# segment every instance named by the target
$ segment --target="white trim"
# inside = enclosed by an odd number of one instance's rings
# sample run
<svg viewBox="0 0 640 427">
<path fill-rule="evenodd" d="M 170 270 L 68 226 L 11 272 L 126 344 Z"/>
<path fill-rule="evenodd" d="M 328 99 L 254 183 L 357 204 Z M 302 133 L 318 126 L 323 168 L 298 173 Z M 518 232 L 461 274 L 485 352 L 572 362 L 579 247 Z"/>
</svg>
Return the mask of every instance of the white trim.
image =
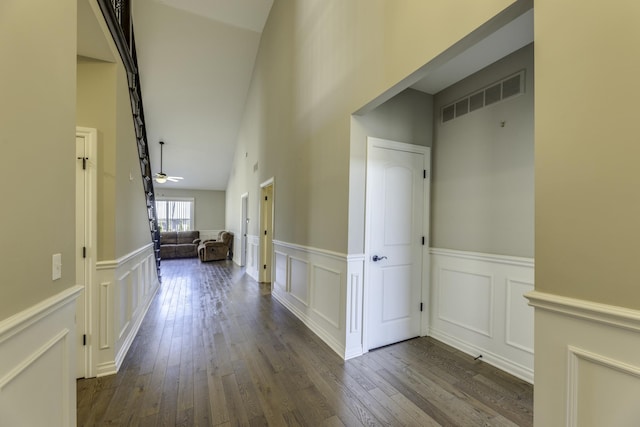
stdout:
<svg viewBox="0 0 640 427">
<path fill-rule="evenodd" d="M 96 366 L 96 376 L 102 376 L 112 374 L 118 371 L 134 339 L 159 287 L 159 283 L 155 268 L 150 267 L 155 264 L 153 245 L 150 243 L 116 260 L 105 261 L 99 262 L 98 274 L 99 284 L 95 302 L 99 314 L 97 319 L 96 336 L 88 337 L 90 342 L 95 342 L 98 346 Z"/>
<path fill-rule="evenodd" d="M 323 249 L 316 248 L 297 244 L 280 241 L 274 239 L 272 244 L 296 250 L 312 254 L 318 254 L 333 258 L 340 261 L 344 261 L 348 259 L 346 254 Z M 352 256 L 361 256 L 364 260 L 364 254 L 354 255 Z"/>
<path fill-rule="evenodd" d="M 22 361 L 2 378 L 0 378 L 0 392 L 5 388 L 5 386 L 27 369 L 55 345 L 61 341 L 66 340 L 70 330 L 65 328 L 31 355 Z"/>
<path fill-rule="evenodd" d="M 81 208 L 82 212 L 78 212 L 78 207 L 76 199 L 76 215 L 81 215 L 83 219 L 84 230 L 82 232 L 85 238 L 83 245 L 86 250 L 86 258 L 80 258 L 80 247 L 76 247 L 77 254 L 76 263 L 84 263 L 85 270 L 83 278 L 76 277 L 76 282 L 82 281 L 84 288 L 84 298 L 76 307 L 76 318 L 85 324 L 77 324 L 75 342 L 76 347 L 80 345 L 78 339 L 81 334 L 90 336 L 94 333 L 96 316 L 95 312 L 96 308 L 92 303 L 94 299 L 93 293 L 96 280 L 96 266 L 98 251 L 98 179 L 97 175 L 98 167 L 98 132 L 96 128 L 76 127 L 76 138 L 80 137 L 84 138 L 84 157 L 88 159 L 86 169 L 81 173 L 77 168 L 75 180 L 80 180 L 78 174 L 82 173 L 85 180 L 84 191 L 84 204 Z M 81 363 L 85 366 L 82 371 L 85 377 L 92 377 L 94 373 L 94 367 L 96 363 L 96 352 L 90 342 L 82 347 L 82 360 L 78 360 L 77 364 Z M 78 276 L 78 264 L 75 271 Z M 76 246 L 80 242 L 75 240 Z M 78 183 L 76 182 L 76 192 Z M 83 315 L 80 310 L 84 310 Z M 80 373 L 76 369 L 76 374 Z"/>
<path fill-rule="evenodd" d="M 285 298 L 282 298 L 277 292 L 271 295 L 300 320 L 313 332 L 319 337 L 335 352 L 339 355 L 344 358 L 345 353 L 344 346 L 338 341 L 322 327 L 317 323 L 307 316 L 293 304 Z"/>
<path fill-rule="evenodd" d="M 83 289 L 83 286 L 72 286 L 57 294 L 44 300 L 37 304 L 6 319 L 0 322 L 0 343 L 2 343 L 16 334 L 47 316 L 53 312 L 58 310 L 63 306 L 75 300 Z"/>
<path fill-rule="evenodd" d="M 529 304 L 538 309 L 554 312 L 582 319 L 591 320 L 597 322 L 635 331 L 640 333 L 640 311 L 621 307 L 598 303 L 537 291 L 532 291 L 524 296 L 529 299 Z"/>
<path fill-rule="evenodd" d="M 316 276 L 316 272 L 319 270 L 323 270 L 334 275 L 339 279 L 337 281 L 339 289 L 342 282 L 342 272 L 335 269 L 331 269 L 321 265 L 313 264 L 311 267 L 310 274 L 312 274 L 313 278 L 310 282 L 314 284 L 309 290 L 310 295 L 311 307 L 314 313 L 322 318 L 330 324 L 337 329 L 341 329 L 340 320 L 340 313 L 338 313 L 338 319 L 333 319 L 328 316 L 324 313 L 318 309 L 318 305 L 314 298 L 317 287 Z"/>
<path fill-rule="evenodd" d="M 287 281 L 289 285 L 287 292 L 294 298 L 306 307 L 309 307 L 311 304 L 310 297 L 311 299 L 311 293 L 309 277 L 309 261 L 305 259 L 297 257 L 287 254 L 288 261 L 287 264 L 288 271 L 287 272 L 288 279 Z M 294 261 L 302 265 L 304 269 L 306 274 L 304 286 L 306 287 L 306 300 L 304 300 L 294 293 L 293 292 L 293 286 L 291 283 L 291 278 L 293 277 L 294 265 Z"/>
<path fill-rule="evenodd" d="M 273 262 L 273 243 L 275 235 L 275 205 L 276 197 L 275 193 L 276 189 L 275 184 L 275 178 L 273 176 L 260 184 L 260 197 L 258 201 L 258 216 L 259 242 L 258 251 L 259 259 L 257 273 L 259 283 L 260 282 L 267 282 L 273 284 L 273 277 L 274 273 Z M 262 207 L 263 203 L 262 199 L 264 189 L 271 186 L 271 222 L 270 226 L 271 234 L 270 238 L 271 244 L 269 248 L 262 248 L 262 244 L 266 244 L 266 238 L 262 231 L 263 223 L 263 216 Z M 262 266 L 268 265 L 268 274 Z M 268 263 L 264 258 L 269 256 L 270 262 Z"/>
<path fill-rule="evenodd" d="M 437 255 L 454 256 L 454 257 L 485 262 L 499 263 L 501 264 L 518 266 L 534 268 L 534 259 L 532 258 L 518 257 L 502 255 L 465 251 L 431 247 L 429 250 L 430 254 Z"/>
<path fill-rule="evenodd" d="M 76 302 L 83 288 L 79 286 L 73 286 L 0 322 L 0 411 L 2 420 L 20 421 L 29 425 L 46 425 L 47 419 L 57 419 L 60 425 L 75 425 L 76 394 L 75 389 L 76 356 L 75 329 Z M 45 402 L 49 404 L 38 413 L 27 413 L 35 405 Z"/>
<path fill-rule="evenodd" d="M 567 425 L 573 427 L 578 427 L 578 421 L 579 369 L 578 363 L 580 359 L 608 368 L 628 376 L 632 376 L 640 379 L 640 367 L 631 365 L 611 358 L 570 345 L 567 346 L 568 356 L 567 394 Z"/>
<path fill-rule="evenodd" d="M 366 258 L 365 254 L 363 253 L 359 254 L 350 254 L 346 256 L 346 260 L 349 262 L 364 262 Z"/>
<path fill-rule="evenodd" d="M 429 306 L 430 325 L 427 334 L 474 356 L 483 355 L 483 360 L 528 382 L 533 382 L 534 358 L 534 313 L 524 295 L 534 289 L 534 261 L 516 257 L 460 251 L 431 249 L 432 278 L 431 283 L 433 299 Z M 466 286 L 473 286 L 473 291 L 483 296 L 479 301 L 468 292 Z M 441 274 L 447 270 L 463 275 Z M 519 331 L 518 336 L 512 336 L 512 331 Z"/>
<path fill-rule="evenodd" d="M 492 274 L 484 274 L 462 269 L 441 268 L 438 270 L 441 278 L 443 270 L 453 273 L 461 273 L 482 278 L 488 279 L 489 290 L 488 294 L 488 313 L 494 313 L 495 286 L 494 277 Z M 494 333 L 493 316 L 489 316 L 488 321 L 488 330 L 483 330 L 479 328 L 469 325 L 448 317 L 441 314 L 440 310 L 438 310 L 438 318 L 457 326 L 485 336 L 489 338 L 493 338 Z M 442 280 L 441 279 L 437 282 L 441 285 L 437 288 L 440 292 L 438 296 L 438 300 L 441 301 Z"/>
<path fill-rule="evenodd" d="M 278 286 L 272 286 L 272 297 L 297 317 L 342 358 L 347 359 L 362 354 L 360 324 L 361 326 L 362 300 L 361 260 L 364 256 L 356 254 L 352 258 L 351 264 L 347 262 L 348 257 L 344 255 L 340 256 L 334 252 L 285 242 L 274 241 L 273 250 L 285 267 L 283 272 L 287 277 L 278 277 Z M 299 296 L 292 293 L 291 272 L 292 260 L 302 263 L 305 271 L 299 278 L 307 282 L 298 284 L 307 288 L 307 301 L 302 300 Z M 330 287 L 315 283 L 321 271 L 335 275 L 335 280 Z M 333 304 L 338 308 L 336 313 L 325 313 L 323 309 Z M 321 301 L 322 307 L 317 306 Z"/>
<path fill-rule="evenodd" d="M 408 143 L 389 140 L 373 137 L 368 136 L 367 139 L 368 143 L 368 147 L 374 147 L 390 149 L 397 151 L 401 151 L 419 154 L 428 155 L 430 152 L 430 148 L 425 146 L 417 145 Z"/>
<path fill-rule="evenodd" d="M 505 342 L 506 344 L 515 348 L 526 352 L 532 355 L 534 354 L 533 348 L 521 344 L 513 341 L 510 338 L 512 326 L 512 313 L 510 301 L 513 295 L 512 287 L 514 283 L 518 283 L 529 286 L 533 289 L 534 283 L 530 281 L 517 279 L 507 276 L 506 279 L 506 286 L 505 309 L 506 316 L 505 329 Z"/>
<path fill-rule="evenodd" d="M 153 247 L 153 243 L 148 243 L 150 244 L 145 245 L 140 248 L 133 251 L 115 260 L 100 261 L 96 263 L 96 270 L 108 270 L 117 268 L 134 259 L 140 255 L 148 249 Z"/>
</svg>

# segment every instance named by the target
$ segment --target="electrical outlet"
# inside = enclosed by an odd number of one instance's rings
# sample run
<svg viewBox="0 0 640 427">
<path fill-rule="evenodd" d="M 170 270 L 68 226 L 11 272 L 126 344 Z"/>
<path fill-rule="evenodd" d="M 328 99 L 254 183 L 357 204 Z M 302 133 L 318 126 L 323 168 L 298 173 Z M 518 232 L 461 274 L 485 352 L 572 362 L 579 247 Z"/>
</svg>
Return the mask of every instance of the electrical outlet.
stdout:
<svg viewBox="0 0 640 427">
<path fill-rule="evenodd" d="M 62 276 L 62 265 L 61 254 L 53 254 L 52 259 L 52 280 L 57 280 L 61 278 Z"/>
</svg>

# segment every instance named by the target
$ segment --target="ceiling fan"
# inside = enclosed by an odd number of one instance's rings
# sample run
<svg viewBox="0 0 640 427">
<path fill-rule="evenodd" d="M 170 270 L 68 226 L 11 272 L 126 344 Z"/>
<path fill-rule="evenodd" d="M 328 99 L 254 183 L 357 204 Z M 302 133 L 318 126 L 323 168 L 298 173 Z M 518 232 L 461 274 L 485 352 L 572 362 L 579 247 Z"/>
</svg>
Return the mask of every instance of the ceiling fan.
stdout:
<svg viewBox="0 0 640 427">
<path fill-rule="evenodd" d="M 183 177 L 175 176 L 169 176 L 163 172 L 163 145 L 166 144 L 162 141 L 159 141 L 160 147 L 160 172 L 155 174 L 155 181 L 160 184 L 166 183 L 167 181 L 176 182 L 183 179 Z"/>
</svg>

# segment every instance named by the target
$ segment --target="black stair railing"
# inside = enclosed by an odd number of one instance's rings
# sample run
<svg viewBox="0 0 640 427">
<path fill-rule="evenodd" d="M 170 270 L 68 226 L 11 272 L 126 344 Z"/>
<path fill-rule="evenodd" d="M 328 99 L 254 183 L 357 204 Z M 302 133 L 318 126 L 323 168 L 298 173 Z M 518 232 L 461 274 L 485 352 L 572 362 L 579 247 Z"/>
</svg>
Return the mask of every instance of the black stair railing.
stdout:
<svg viewBox="0 0 640 427">
<path fill-rule="evenodd" d="M 136 136 L 136 141 L 149 221 L 149 226 L 154 249 L 158 278 L 161 279 L 160 262 L 160 234 L 157 222 L 155 195 L 152 176 L 144 114 L 138 69 L 136 49 L 130 10 L 130 0 L 97 0 L 124 64 L 127 73 L 132 112 Z"/>
</svg>

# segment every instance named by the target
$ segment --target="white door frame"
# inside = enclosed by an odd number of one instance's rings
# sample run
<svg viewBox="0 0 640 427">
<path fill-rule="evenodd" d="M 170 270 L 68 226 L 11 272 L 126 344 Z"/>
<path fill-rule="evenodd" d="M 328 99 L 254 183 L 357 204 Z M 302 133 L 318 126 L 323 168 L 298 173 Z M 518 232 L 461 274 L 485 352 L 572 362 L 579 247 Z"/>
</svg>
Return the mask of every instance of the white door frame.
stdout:
<svg viewBox="0 0 640 427">
<path fill-rule="evenodd" d="M 367 170 L 369 166 L 369 154 L 372 147 L 376 147 L 413 153 L 423 154 L 425 160 L 423 165 L 426 175 L 424 188 L 422 233 L 425 238 L 425 243 L 422 247 L 422 269 L 421 300 L 424 305 L 420 321 L 421 327 L 420 336 L 428 335 L 429 322 L 430 290 L 429 282 L 430 274 L 429 242 L 430 220 L 430 182 L 431 178 L 430 147 L 416 145 L 372 137 L 367 137 Z M 363 288 L 363 327 L 362 336 L 363 352 L 368 352 L 370 348 L 368 342 L 368 324 L 369 296 L 370 260 L 372 255 L 371 250 L 371 236 L 374 231 L 371 227 L 371 198 L 367 187 L 365 206 L 365 254 Z"/>
<path fill-rule="evenodd" d="M 273 283 L 272 277 L 273 273 L 271 266 L 273 258 L 273 247 L 272 243 L 274 234 L 274 228 L 275 220 L 274 216 L 275 212 L 275 181 L 274 177 L 272 177 L 260 184 L 259 217 L 259 253 L 258 274 L 259 282 L 265 282 Z M 265 221 L 262 207 L 262 199 L 266 190 L 270 185 L 272 189 L 271 210 L 271 219 L 270 224 L 266 224 L 270 229 L 270 247 L 266 248 L 264 247 L 266 239 L 264 237 L 264 233 L 262 229 Z M 267 272 L 265 273 L 263 266 L 267 264 Z M 269 252 L 270 256 L 266 256 L 267 251 Z"/>
<path fill-rule="evenodd" d="M 96 305 L 94 300 L 97 296 L 93 290 L 96 275 L 97 247 L 97 174 L 98 133 L 96 128 L 76 127 L 76 137 L 85 138 L 85 159 L 75 159 L 80 164 L 85 163 L 86 170 L 77 167 L 76 180 L 84 179 L 84 206 L 79 205 L 80 201 L 76 200 L 76 215 L 84 215 L 84 221 L 76 221 L 76 233 L 84 233 L 85 239 L 84 245 L 86 257 L 82 257 L 83 247 L 76 247 L 76 264 L 85 264 L 84 277 L 77 277 L 83 275 L 77 267 L 76 275 L 76 284 L 84 287 L 83 296 L 77 300 L 77 312 L 84 308 L 83 324 L 78 324 L 77 328 L 84 331 L 86 338 L 86 345 L 84 345 L 84 359 L 76 361 L 79 371 L 83 370 L 86 378 L 96 377 L 97 355 L 93 343 L 94 331 L 97 331 L 97 316 Z M 82 347 L 82 342 L 76 343 Z"/>
<path fill-rule="evenodd" d="M 247 238 L 248 226 L 248 198 L 249 194 L 248 192 L 241 195 L 241 231 L 240 242 L 241 246 L 240 251 L 240 260 L 239 265 L 243 268 L 246 264 Z"/>
</svg>

